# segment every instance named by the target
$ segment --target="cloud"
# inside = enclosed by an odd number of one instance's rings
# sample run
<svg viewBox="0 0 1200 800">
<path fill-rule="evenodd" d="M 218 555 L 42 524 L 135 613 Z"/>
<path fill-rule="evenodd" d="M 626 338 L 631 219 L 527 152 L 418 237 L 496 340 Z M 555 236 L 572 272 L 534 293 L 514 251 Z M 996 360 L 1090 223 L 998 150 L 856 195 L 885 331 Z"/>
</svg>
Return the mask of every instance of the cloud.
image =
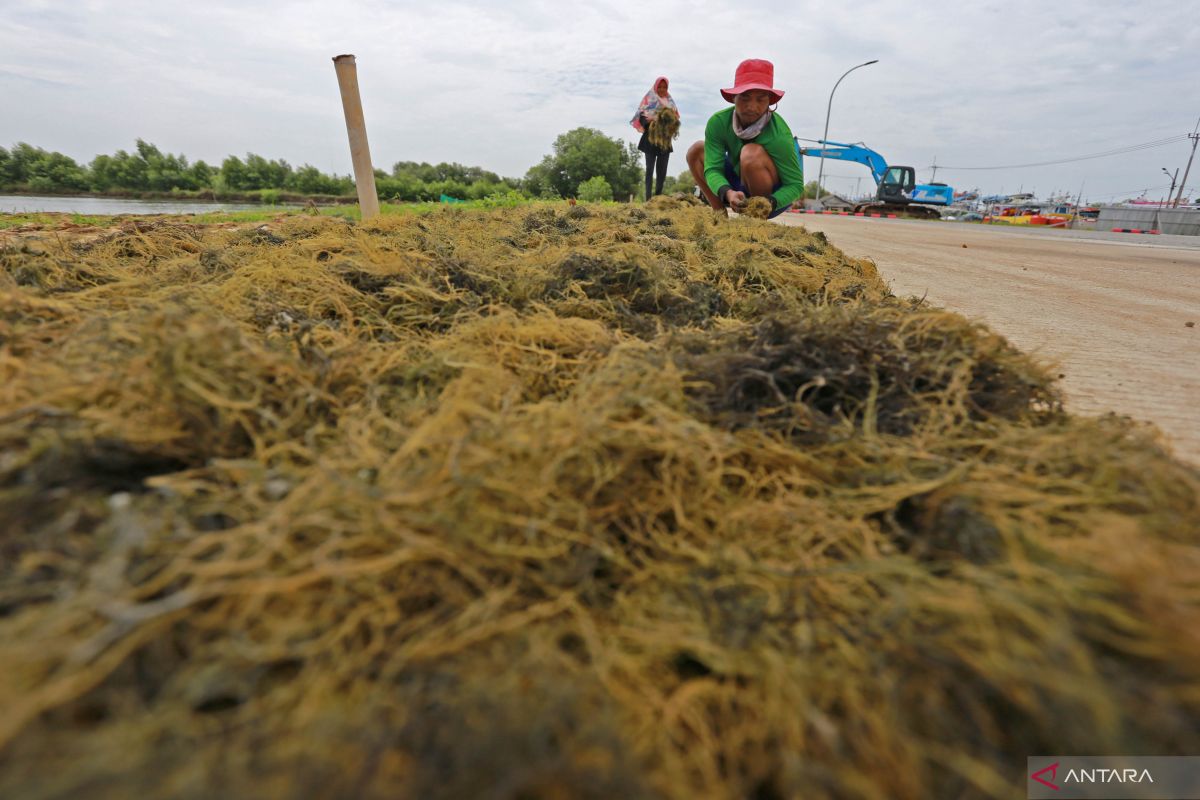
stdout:
<svg viewBox="0 0 1200 800">
<path fill-rule="evenodd" d="M 700 138 L 707 116 L 725 105 L 716 90 L 731 83 L 738 59 L 766 57 L 777 63 L 776 83 L 789 92 L 779 110 L 799 136 L 820 137 L 832 85 L 853 64 L 880 59 L 846 78 L 834 94 L 829 137 L 867 143 L 897 163 L 913 164 L 927 180 L 933 160 L 953 166 L 986 166 L 1063 158 L 1190 131 L 1195 123 L 1195 76 L 1200 73 L 1200 27 L 1191 23 L 1186 3 L 1097 0 L 1084 5 L 1013 1 L 1000 5 L 874 0 L 837 6 L 815 2 L 703 3 L 664 0 L 654 5 L 606 0 L 583 4 L 530 0 L 493 4 L 470 2 L 267 2 L 87 1 L 72 4 L 0 0 L 0 104 L 0 144 L 27 141 L 84 159 L 148 138 L 164 149 L 211 161 L 250 151 L 343 173 L 351 170 L 331 56 L 356 53 L 373 157 L 382 168 L 397 160 L 458 161 L 518 177 L 541 159 L 559 133 L 583 125 L 632 142 L 636 136 L 627 121 L 655 75 L 667 74 L 683 116 L 682 143 Z M 939 179 L 989 190 L 1087 185 L 1096 194 L 1160 182 L 1159 167 L 1186 161 L 1184 146 L 1031 171 L 938 172 Z M 839 189 L 863 183 L 848 175 Z M 736 43 L 754 41 L 754 53 Z"/>
</svg>

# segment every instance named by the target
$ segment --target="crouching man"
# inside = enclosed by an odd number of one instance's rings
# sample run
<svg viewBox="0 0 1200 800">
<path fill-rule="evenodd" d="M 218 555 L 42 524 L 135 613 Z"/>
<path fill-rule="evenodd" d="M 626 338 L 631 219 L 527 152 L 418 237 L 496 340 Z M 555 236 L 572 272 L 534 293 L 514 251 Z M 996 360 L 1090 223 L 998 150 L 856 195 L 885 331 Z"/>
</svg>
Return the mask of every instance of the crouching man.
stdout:
<svg viewBox="0 0 1200 800">
<path fill-rule="evenodd" d="M 721 89 L 722 96 L 734 106 L 714 113 L 707 123 L 704 140 L 690 145 L 686 156 L 690 171 L 702 193 L 714 209 L 729 208 L 741 212 L 750 197 L 767 197 L 771 204 L 771 218 L 785 211 L 803 194 L 803 174 L 792 134 L 784 119 L 771 108 L 780 101 L 784 92 L 773 87 L 773 64 L 767 60 L 748 59 L 737 66 L 733 88 Z"/>
</svg>

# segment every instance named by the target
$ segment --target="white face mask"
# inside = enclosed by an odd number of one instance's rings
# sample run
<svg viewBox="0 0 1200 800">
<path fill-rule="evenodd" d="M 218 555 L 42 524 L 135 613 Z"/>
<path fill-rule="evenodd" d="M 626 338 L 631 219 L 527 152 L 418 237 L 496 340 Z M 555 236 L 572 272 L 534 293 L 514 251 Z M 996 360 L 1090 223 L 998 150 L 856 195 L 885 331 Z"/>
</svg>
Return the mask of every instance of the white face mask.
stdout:
<svg viewBox="0 0 1200 800">
<path fill-rule="evenodd" d="M 768 110 L 753 124 L 744 128 L 739 123 L 738 116 L 736 112 L 732 115 L 732 124 L 734 132 L 741 140 L 748 140 L 756 138 L 765 128 L 769 123 L 774 112 Z"/>
</svg>

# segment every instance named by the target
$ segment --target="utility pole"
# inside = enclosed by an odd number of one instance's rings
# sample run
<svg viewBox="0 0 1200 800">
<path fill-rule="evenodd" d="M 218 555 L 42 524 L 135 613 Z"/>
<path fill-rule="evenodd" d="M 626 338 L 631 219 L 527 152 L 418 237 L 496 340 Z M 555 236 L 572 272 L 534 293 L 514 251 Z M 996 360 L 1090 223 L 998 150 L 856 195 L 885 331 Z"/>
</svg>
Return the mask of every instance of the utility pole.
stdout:
<svg viewBox="0 0 1200 800">
<path fill-rule="evenodd" d="M 932 174 L 930 183 L 936 183 L 936 174 L 937 170 L 936 159 L 936 154 L 933 159 Z"/>
<path fill-rule="evenodd" d="M 1197 143 L 1200 142 L 1200 119 L 1198 119 L 1197 126 L 1193 133 L 1188 136 L 1192 141 L 1192 149 L 1186 166 L 1184 172 L 1183 180 L 1179 183 L 1179 190 L 1174 199 L 1173 203 L 1173 207 L 1178 207 L 1184 188 L 1189 176 L 1190 170 L 1197 147 Z"/>
</svg>

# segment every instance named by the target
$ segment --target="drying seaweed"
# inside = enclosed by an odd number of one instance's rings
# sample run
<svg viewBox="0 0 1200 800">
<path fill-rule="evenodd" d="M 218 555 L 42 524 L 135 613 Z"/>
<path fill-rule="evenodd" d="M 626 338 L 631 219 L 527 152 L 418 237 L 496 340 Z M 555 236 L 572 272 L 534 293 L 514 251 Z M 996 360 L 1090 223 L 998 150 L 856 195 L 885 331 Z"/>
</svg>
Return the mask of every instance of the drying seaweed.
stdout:
<svg viewBox="0 0 1200 800">
<path fill-rule="evenodd" d="M 890 295 L 870 261 L 848 258 L 819 235 L 750 219 L 722 222 L 687 199 L 660 197 L 640 208 L 547 204 L 487 212 L 452 210 L 354 223 L 299 214 L 249 228 L 134 222 L 82 239 L 21 233 L 0 250 L 0 701 L 0 797 L 97 797 L 1022 797 L 1026 755 L 1041 752 L 1190 754 L 1200 749 L 1200 505 L 1200 476 L 1163 449 L 1153 431 L 1118 418 L 1080 419 L 1065 413 L 1048 372 L 977 322 Z"/>
<path fill-rule="evenodd" d="M 757 219 L 767 219 L 772 211 L 772 206 L 769 198 L 758 196 L 753 196 L 748 199 L 744 207 L 740 213 L 744 216 Z"/>
<path fill-rule="evenodd" d="M 657 112 L 651 121 L 647 133 L 648 141 L 658 149 L 667 152 L 671 152 L 672 146 L 672 141 L 679 136 L 680 120 L 678 114 L 672 109 L 666 106 Z"/>
</svg>

